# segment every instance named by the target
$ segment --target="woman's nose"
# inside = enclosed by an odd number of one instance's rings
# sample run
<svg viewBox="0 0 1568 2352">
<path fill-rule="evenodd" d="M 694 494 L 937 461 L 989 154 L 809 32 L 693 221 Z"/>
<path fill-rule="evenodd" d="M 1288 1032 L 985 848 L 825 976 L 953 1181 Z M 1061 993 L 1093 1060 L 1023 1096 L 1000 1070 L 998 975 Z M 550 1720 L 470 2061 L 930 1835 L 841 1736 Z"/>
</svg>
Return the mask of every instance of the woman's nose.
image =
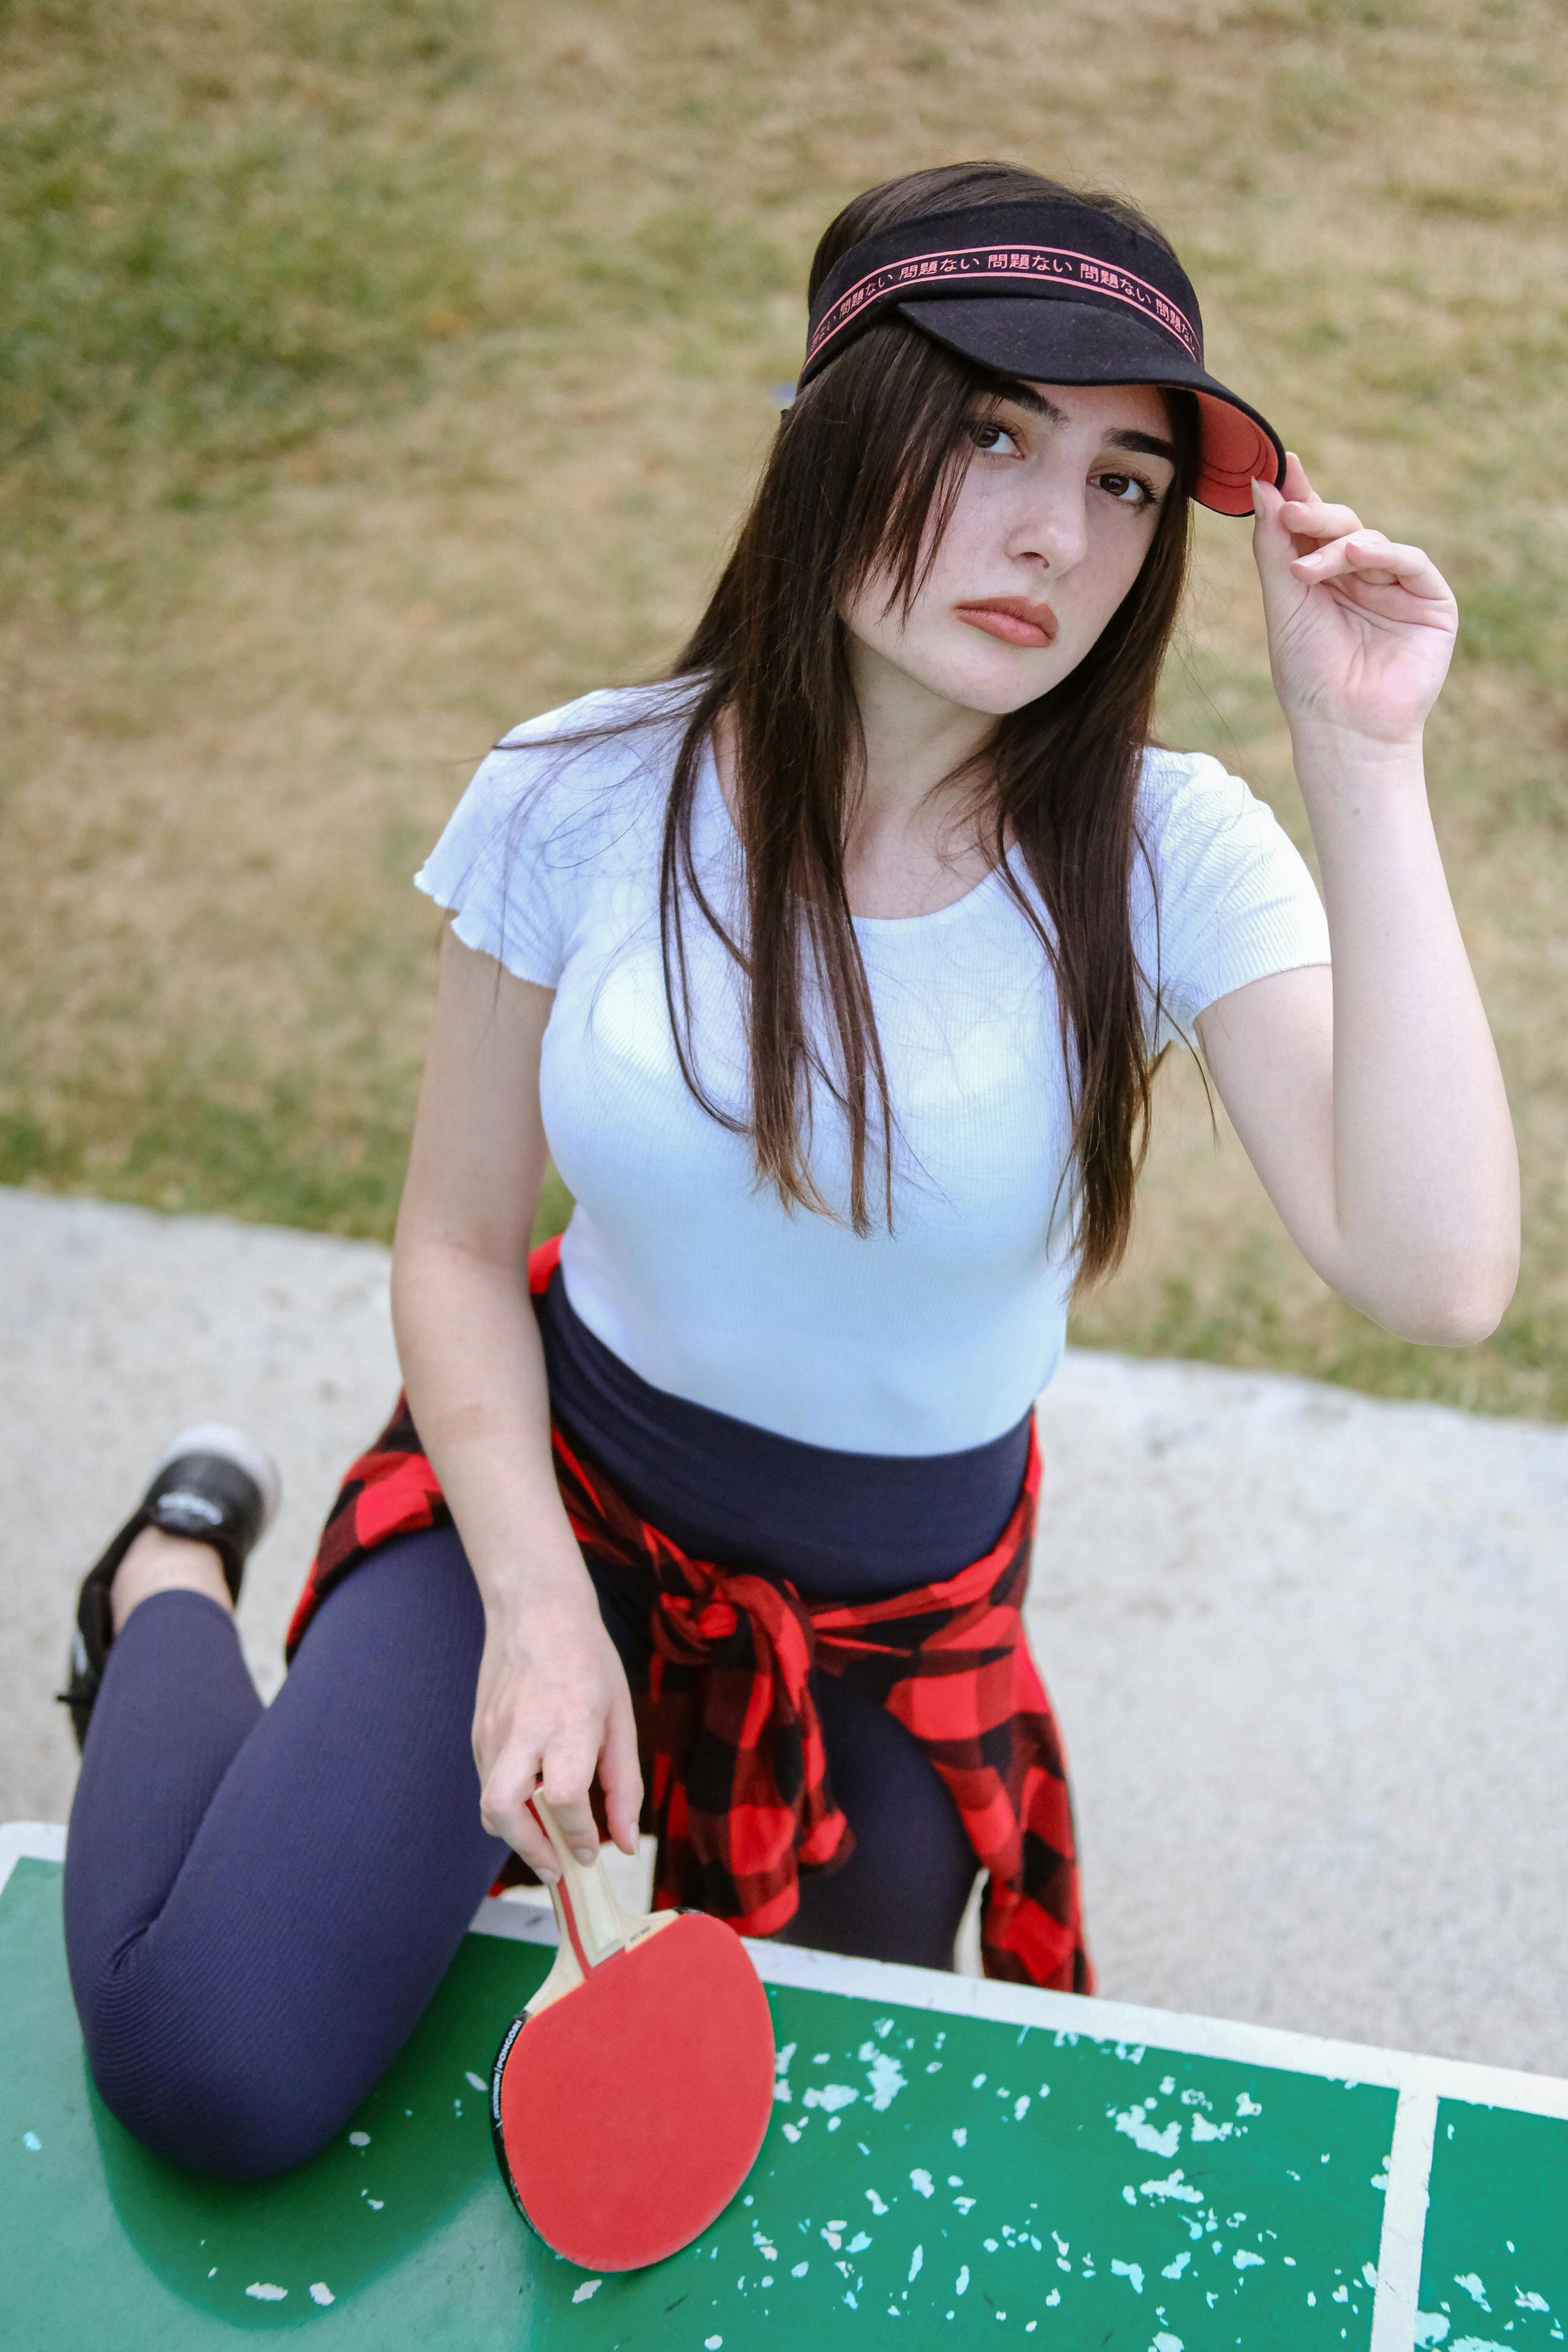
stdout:
<svg viewBox="0 0 1568 2352">
<path fill-rule="evenodd" d="M 1082 562 L 1088 548 L 1087 499 L 1081 483 L 1069 488 L 1059 483 L 1045 486 L 1020 517 L 1008 552 L 1042 562 L 1050 572 L 1060 575 Z"/>
</svg>

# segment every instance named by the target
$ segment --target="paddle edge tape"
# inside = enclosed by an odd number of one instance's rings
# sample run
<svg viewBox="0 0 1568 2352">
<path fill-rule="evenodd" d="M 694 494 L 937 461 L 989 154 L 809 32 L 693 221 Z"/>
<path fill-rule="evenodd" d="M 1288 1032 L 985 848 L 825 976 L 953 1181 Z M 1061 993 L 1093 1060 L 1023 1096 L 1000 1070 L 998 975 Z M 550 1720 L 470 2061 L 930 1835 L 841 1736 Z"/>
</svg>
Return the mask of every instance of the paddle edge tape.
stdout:
<svg viewBox="0 0 1568 2352">
<path fill-rule="evenodd" d="M 507 2155 L 501 2113 L 503 2075 L 508 2059 L 528 2019 L 528 2011 L 524 2009 L 516 2015 L 506 2032 L 493 2064 L 490 2084 L 490 2126 L 492 2145 L 500 2171 L 514 2208 L 534 2235 L 539 2236 L 519 2193 Z"/>
</svg>

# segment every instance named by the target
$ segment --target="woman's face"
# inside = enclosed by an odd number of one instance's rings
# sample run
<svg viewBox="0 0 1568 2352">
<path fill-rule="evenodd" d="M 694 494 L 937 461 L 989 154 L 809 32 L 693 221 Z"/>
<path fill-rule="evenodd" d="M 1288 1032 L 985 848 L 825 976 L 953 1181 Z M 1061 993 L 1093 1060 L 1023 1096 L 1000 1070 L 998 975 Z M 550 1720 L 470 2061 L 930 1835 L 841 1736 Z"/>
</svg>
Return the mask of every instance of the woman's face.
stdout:
<svg viewBox="0 0 1568 2352">
<path fill-rule="evenodd" d="M 1020 383 L 978 400 L 967 427 L 974 447 L 932 567 L 907 614 L 888 599 L 886 576 L 868 579 L 843 614 L 852 637 L 932 694 L 970 710 L 1002 716 L 1035 700 L 1069 674 L 1096 641 L 1138 576 L 1176 471 L 1166 404 L 1153 388 L 1142 385 L 1091 387 Z"/>
</svg>

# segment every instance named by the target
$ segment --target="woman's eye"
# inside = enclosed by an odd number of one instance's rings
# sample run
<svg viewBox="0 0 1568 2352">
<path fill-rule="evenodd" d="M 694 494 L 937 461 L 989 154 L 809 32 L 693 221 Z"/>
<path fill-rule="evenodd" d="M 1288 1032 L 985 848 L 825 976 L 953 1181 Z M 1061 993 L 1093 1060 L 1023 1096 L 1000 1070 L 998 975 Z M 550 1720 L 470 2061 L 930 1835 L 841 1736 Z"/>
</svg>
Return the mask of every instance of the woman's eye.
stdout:
<svg viewBox="0 0 1568 2352">
<path fill-rule="evenodd" d="M 1009 430 L 994 421 L 983 419 L 971 422 L 970 432 L 975 446 L 984 452 L 1015 455 L 1019 454 L 1016 439 Z"/>
<path fill-rule="evenodd" d="M 1099 477 L 1100 484 L 1117 501 L 1141 508 L 1154 505 L 1157 501 L 1152 488 L 1140 478 L 1127 474 L 1107 473 Z"/>
</svg>

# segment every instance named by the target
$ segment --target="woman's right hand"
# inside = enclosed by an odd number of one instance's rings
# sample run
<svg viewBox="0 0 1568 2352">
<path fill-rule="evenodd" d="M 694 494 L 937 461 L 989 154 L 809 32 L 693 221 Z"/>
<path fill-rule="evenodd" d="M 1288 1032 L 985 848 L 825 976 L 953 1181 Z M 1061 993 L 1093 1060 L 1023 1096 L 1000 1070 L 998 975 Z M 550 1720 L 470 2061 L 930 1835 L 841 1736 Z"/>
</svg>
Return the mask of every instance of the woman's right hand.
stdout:
<svg viewBox="0 0 1568 2352">
<path fill-rule="evenodd" d="M 600 1842 L 588 1795 L 597 1769 L 612 1838 L 627 1853 L 637 1853 L 642 1787 L 632 1703 L 625 1672 L 588 1588 L 585 1601 L 562 1595 L 530 1608 L 525 1622 L 488 1620 L 473 1727 L 473 1747 L 481 1785 L 481 1814 L 485 1828 L 510 1844 L 547 1885 L 560 1877 L 554 1853 L 526 1802 L 537 1791 L 553 1811 L 573 1853 L 584 1864 L 596 1858 Z"/>
</svg>

